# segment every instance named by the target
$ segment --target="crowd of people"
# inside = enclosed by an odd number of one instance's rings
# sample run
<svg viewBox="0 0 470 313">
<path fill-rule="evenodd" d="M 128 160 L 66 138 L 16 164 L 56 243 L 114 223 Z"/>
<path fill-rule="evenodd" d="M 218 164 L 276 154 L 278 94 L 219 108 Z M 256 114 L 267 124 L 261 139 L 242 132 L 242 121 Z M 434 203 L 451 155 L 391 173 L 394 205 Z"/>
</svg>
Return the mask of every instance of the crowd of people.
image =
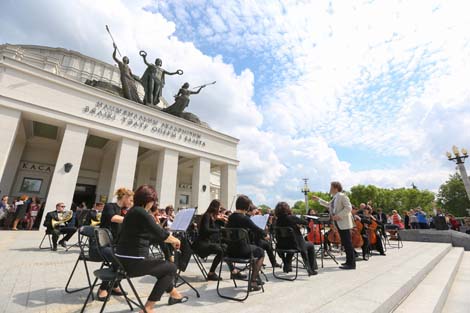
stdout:
<svg viewBox="0 0 470 313">
<path fill-rule="evenodd" d="M 21 229 L 26 230 L 38 229 L 44 210 L 44 203 L 37 196 L 30 197 L 26 195 L 23 195 L 14 199 L 10 199 L 8 195 L 3 195 L 0 204 L 0 229 L 6 229 L 17 230 Z"/>
</svg>

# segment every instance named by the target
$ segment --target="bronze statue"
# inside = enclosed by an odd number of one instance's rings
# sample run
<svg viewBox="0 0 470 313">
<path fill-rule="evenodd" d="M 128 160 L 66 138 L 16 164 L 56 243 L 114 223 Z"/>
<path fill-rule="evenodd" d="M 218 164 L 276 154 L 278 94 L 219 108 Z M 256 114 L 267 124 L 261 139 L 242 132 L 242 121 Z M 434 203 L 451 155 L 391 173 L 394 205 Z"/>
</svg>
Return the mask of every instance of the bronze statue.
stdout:
<svg viewBox="0 0 470 313">
<path fill-rule="evenodd" d="M 176 75 L 174 74 L 182 75 L 183 71 L 180 69 L 174 72 L 169 72 L 161 68 L 162 64 L 162 60 L 158 58 L 155 60 L 155 64 L 148 63 L 146 59 L 147 53 L 143 50 L 138 53 L 143 57 L 144 62 L 147 66 L 146 70 L 142 76 L 141 81 L 145 91 L 144 104 L 147 105 L 157 105 L 159 102 L 162 95 L 162 91 L 165 84 L 165 75 Z"/>
<path fill-rule="evenodd" d="M 142 103 L 139 97 L 135 81 L 140 81 L 139 76 L 133 75 L 131 70 L 129 66 L 129 60 L 127 56 L 124 56 L 121 61 L 117 59 L 116 54 L 117 46 L 113 41 L 114 50 L 113 54 L 113 58 L 118 65 L 120 72 L 120 77 L 122 88 L 124 98 L 140 103 Z"/>
<path fill-rule="evenodd" d="M 189 104 L 190 101 L 189 96 L 193 94 L 198 94 L 206 85 L 199 86 L 197 91 L 193 91 L 189 90 L 189 83 L 185 82 L 183 85 L 175 96 L 175 103 L 162 111 L 178 116 L 182 116 L 181 115 L 185 109 Z"/>
</svg>

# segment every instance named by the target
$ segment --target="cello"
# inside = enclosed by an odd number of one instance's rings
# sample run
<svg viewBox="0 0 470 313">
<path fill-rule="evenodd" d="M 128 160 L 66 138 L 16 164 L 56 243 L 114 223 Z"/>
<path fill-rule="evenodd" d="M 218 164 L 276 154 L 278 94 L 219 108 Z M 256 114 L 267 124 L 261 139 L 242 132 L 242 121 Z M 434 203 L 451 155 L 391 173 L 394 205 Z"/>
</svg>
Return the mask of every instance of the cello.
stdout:
<svg viewBox="0 0 470 313">
<path fill-rule="evenodd" d="M 378 225 L 377 221 L 371 216 L 369 216 L 371 222 L 368 228 L 368 236 L 370 245 L 375 245 L 377 242 L 377 232 L 376 232 Z"/>
<path fill-rule="evenodd" d="M 321 233 L 319 225 L 314 223 L 313 219 L 312 218 L 309 222 L 308 227 L 310 231 L 309 232 L 307 235 L 307 237 L 308 241 L 318 245 L 322 243 L 324 238 L 323 239 L 324 235 L 322 234 Z"/>
<path fill-rule="evenodd" d="M 355 227 L 351 230 L 352 234 L 352 243 L 354 248 L 359 248 L 363 246 L 364 245 L 364 241 L 362 236 L 361 234 L 364 226 L 363 225 L 361 221 L 354 218 Z"/>
<path fill-rule="evenodd" d="M 333 222 L 330 226 L 330 229 L 328 233 L 328 240 L 330 243 L 338 245 L 341 244 L 341 240 L 338 229 L 335 226 Z"/>
</svg>

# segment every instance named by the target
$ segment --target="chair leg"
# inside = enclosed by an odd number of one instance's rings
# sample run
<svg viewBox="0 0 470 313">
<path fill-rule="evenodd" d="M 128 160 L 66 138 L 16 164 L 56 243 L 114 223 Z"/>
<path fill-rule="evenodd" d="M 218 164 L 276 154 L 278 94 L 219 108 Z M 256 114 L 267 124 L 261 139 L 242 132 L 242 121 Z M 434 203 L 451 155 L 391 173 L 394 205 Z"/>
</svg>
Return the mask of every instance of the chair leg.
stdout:
<svg viewBox="0 0 470 313">
<path fill-rule="evenodd" d="M 114 286 L 115 282 L 116 284 L 116 279 L 115 279 L 110 282 L 110 283 L 107 290 L 107 295 L 105 299 L 101 308 L 100 313 L 104 312 L 105 307 L 111 296 L 112 290 Z"/>
<path fill-rule="evenodd" d="M 147 312 L 144 305 L 141 300 L 133 284 L 129 278 L 127 276 L 126 279 L 130 286 L 138 302 L 138 303 L 142 309 L 144 313 L 148 313 Z"/>
<path fill-rule="evenodd" d="M 98 280 L 98 279 L 97 277 L 94 281 L 92 287 L 91 285 L 90 291 L 87 296 L 86 300 L 80 312 L 81 313 L 82 313 L 86 310 L 85 309 L 90 297 L 93 293 L 94 287 L 95 287 Z"/>
<path fill-rule="evenodd" d="M 122 287 L 121 283 L 120 281 L 118 285 L 121 292 L 124 296 L 126 301 L 129 306 L 130 310 L 133 311 L 133 308 L 131 302 L 130 302 L 128 297 L 125 293 L 123 288 Z"/>
<path fill-rule="evenodd" d="M 50 236 L 49 234 L 44 234 L 44 235 L 40 243 L 39 248 L 39 249 L 43 250 L 41 249 L 51 249 L 52 251 L 52 245 L 51 241 Z M 49 245 L 49 247 L 42 247 L 43 244 L 46 237 L 46 236 L 48 237 Z"/>
<path fill-rule="evenodd" d="M 74 290 L 72 291 L 68 289 L 68 288 L 73 276 L 76 269 L 80 260 L 80 256 L 79 256 L 76 261 L 72 271 L 66 284 L 65 289 L 66 293 L 73 293 L 78 291 L 80 290 Z M 79 289 L 82 290 L 83 290 L 87 288 L 86 286 L 84 289 Z"/>
</svg>

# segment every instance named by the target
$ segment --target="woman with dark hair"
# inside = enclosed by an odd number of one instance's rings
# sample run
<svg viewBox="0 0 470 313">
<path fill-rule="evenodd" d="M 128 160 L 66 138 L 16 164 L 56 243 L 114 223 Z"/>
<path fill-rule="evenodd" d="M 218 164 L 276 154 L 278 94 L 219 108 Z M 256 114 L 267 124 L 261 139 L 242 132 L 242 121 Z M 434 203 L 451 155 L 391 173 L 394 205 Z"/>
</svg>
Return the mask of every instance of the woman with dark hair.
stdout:
<svg viewBox="0 0 470 313">
<path fill-rule="evenodd" d="M 117 244 L 116 253 L 128 273 L 132 277 L 138 277 L 148 275 L 152 275 L 158 279 L 151 292 L 145 305 L 145 308 L 148 313 L 153 313 L 155 303 L 160 300 L 165 291 L 170 294 L 168 305 L 186 302 L 188 298 L 181 295 L 174 287 L 174 281 L 176 274 L 176 266 L 170 262 L 149 257 L 149 252 L 150 242 L 165 242 L 170 244 L 176 249 L 180 249 L 180 241 L 171 235 L 156 222 L 150 211 L 157 201 L 157 194 L 154 188 L 148 185 L 142 185 L 134 192 L 134 206 L 127 213 L 122 224 L 121 231 Z"/>
<path fill-rule="evenodd" d="M 224 217 L 219 217 L 219 212 L 221 205 L 220 201 L 214 198 L 211 202 L 208 208 L 201 218 L 198 228 L 198 237 L 194 243 L 193 248 L 196 253 L 202 258 L 206 258 L 207 256 L 215 254 L 213 261 L 207 276 L 207 280 L 216 281 L 221 279 L 215 272 L 221 260 L 224 247 L 218 243 L 219 237 L 218 239 L 219 228 L 216 222 Z M 229 264 L 229 267 L 231 271 L 231 279 L 242 279 L 247 278 Z"/>
<path fill-rule="evenodd" d="M 29 197 L 26 195 L 22 195 L 19 200 L 15 204 L 16 208 L 15 217 L 12 228 L 12 230 L 18 230 L 17 227 L 18 223 L 24 219 L 26 214 L 27 209 L 29 204 L 27 201 Z"/>
<path fill-rule="evenodd" d="M 305 241 L 299 229 L 299 225 L 303 225 L 308 226 L 308 222 L 292 214 L 292 210 L 286 202 L 279 202 L 276 206 L 275 211 L 276 219 L 276 227 L 288 227 L 293 230 L 295 238 L 295 242 L 287 241 L 279 239 L 277 243 L 277 247 L 284 249 L 291 249 L 296 248 L 300 250 L 309 275 L 316 275 L 317 263 L 316 264 L 315 252 L 313 243 Z M 288 272 L 292 271 L 292 262 L 293 254 L 289 253 L 281 255 L 283 262 L 283 268 L 284 272 Z"/>
<path fill-rule="evenodd" d="M 264 250 L 261 248 L 255 245 L 239 243 L 230 245 L 227 248 L 227 253 L 230 257 L 241 258 L 247 258 L 252 254 L 256 260 L 253 265 L 253 269 L 252 280 L 249 287 L 251 291 L 260 291 L 262 282 L 259 276 L 259 272 L 263 264 L 264 258 Z M 228 218 L 227 228 L 241 228 L 246 230 L 255 236 L 264 236 L 264 231 L 255 225 L 253 221 L 246 215 L 252 203 L 248 196 L 240 195 L 237 199 L 235 204 L 236 208 L 235 212 Z"/>
</svg>

